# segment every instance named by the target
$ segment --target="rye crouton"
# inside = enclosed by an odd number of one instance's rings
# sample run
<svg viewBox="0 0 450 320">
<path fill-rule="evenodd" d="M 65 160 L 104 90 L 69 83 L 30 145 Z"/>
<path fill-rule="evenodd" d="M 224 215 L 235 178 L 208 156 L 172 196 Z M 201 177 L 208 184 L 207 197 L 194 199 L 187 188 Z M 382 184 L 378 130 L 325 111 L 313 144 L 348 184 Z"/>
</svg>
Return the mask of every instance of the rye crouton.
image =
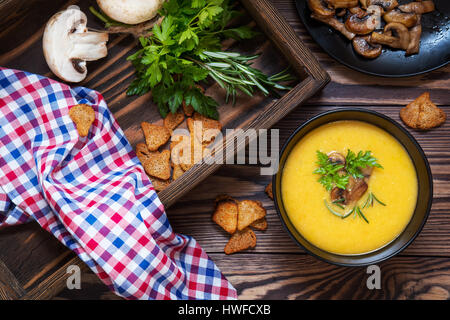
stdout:
<svg viewBox="0 0 450 320">
<path fill-rule="evenodd" d="M 145 138 L 147 146 L 150 151 L 157 151 L 159 147 L 165 144 L 169 139 L 171 135 L 169 130 L 166 127 L 157 125 L 151 124 L 147 122 L 142 122 L 141 125 Z"/>
<path fill-rule="evenodd" d="M 405 124 L 410 127 L 415 129 L 424 130 L 428 130 L 435 127 L 439 126 L 446 121 L 446 116 L 445 112 L 436 106 L 430 99 L 429 93 L 425 92 L 420 96 L 412 102 L 405 107 L 400 110 L 400 117 Z"/>
<path fill-rule="evenodd" d="M 171 182 L 170 180 L 163 180 L 153 177 L 149 177 L 155 190 L 158 192 L 163 190 L 169 186 Z"/>
<path fill-rule="evenodd" d="M 226 198 L 220 198 L 216 199 L 216 207 L 212 217 L 212 220 L 221 227 L 227 232 L 231 234 L 235 232 L 237 227 L 238 211 L 238 206 L 236 202 L 232 198 L 228 197 Z"/>
<path fill-rule="evenodd" d="M 247 228 L 241 231 L 236 231 L 231 237 L 224 249 L 224 251 L 227 255 L 231 254 L 250 248 L 254 248 L 256 245 L 256 236 L 250 228 Z"/>
<path fill-rule="evenodd" d="M 208 144 L 214 141 L 216 137 L 221 131 L 222 127 L 219 121 L 205 117 L 198 113 L 195 113 L 193 117 L 186 120 L 187 125 L 191 135 L 195 135 L 198 140 L 202 142 L 202 144 Z"/>
<path fill-rule="evenodd" d="M 95 119 L 95 114 L 94 110 L 90 105 L 84 104 L 79 104 L 70 108 L 69 115 L 72 120 L 75 124 L 78 132 L 81 137 L 86 137 L 88 134 L 91 126 Z"/>
<path fill-rule="evenodd" d="M 174 114 L 170 112 L 169 112 L 164 120 L 164 125 L 170 132 L 172 131 L 182 123 L 184 119 L 184 114 L 180 112 L 178 112 Z"/>
<path fill-rule="evenodd" d="M 193 115 L 194 111 L 193 107 L 191 106 L 193 105 L 187 105 L 184 100 L 182 103 L 182 107 L 183 111 L 185 114 L 185 115 L 189 117 Z"/>
<path fill-rule="evenodd" d="M 250 223 L 250 227 L 260 231 L 262 231 L 266 230 L 268 225 L 267 222 L 266 218 L 262 218 L 262 219 L 256 221 L 251 224 Z"/>
<path fill-rule="evenodd" d="M 269 198 L 273 200 L 273 195 L 272 182 L 271 182 L 266 186 L 265 191 Z"/>
<path fill-rule="evenodd" d="M 148 175 L 158 178 L 162 180 L 169 180 L 171 172 L 170 157 L 170 150 L 165 150 L 161 152 L 151 152 L 146 161 L 144 167 L 145 170 Z"/>
<path fill-rule="evenodd" d="M 259 201 L 247 200 L 243 200 L 238 203 L 238 230 L 243 230 L 254 222 L 265 217 L 266 215 L 266 210 L 262 206 L 262 205 Z"/>
</svg>

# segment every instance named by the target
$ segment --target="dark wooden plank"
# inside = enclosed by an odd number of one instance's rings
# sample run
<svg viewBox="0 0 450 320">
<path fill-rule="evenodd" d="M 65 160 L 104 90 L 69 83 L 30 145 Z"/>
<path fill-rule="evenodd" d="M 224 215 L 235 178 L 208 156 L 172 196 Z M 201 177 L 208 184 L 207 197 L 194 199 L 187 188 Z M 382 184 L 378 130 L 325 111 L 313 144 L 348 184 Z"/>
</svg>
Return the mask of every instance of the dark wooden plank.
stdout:
<svg viewBox="0 0 450 320">
<path fill-rule="evenodd" d="M 17 280 L 17 279 L 11 272 L 4 263 L 0 259 L 0 300 L 7 300 L 18 299 L 26 293 L 23 288 Z"/>
<path fill-rule="evenodd" d="M 271 299 L 288 299 L 292 300 L 315 299 L 389 299 L 412 300 L 433 299 L 444 300 L 450 298 L 450 258 L 410 257 L 396 257 L 380 264 L 381 276 L 381 289 L 369 290 L 366 285 L 369 275 L 366 268 L 349 268 L 333 266 L 304 254 L 239 254 L 231 256 L 225 256 L 221 254 L 210 254 L 210 257 L 214 260 L 230 282 L 236 287 L 240 299 L 258 300 Z M 117 299 L 92 273 L 84 273 L 82 277 L 81 290 L 64 290 L 54 299 Z"/>
</svg>

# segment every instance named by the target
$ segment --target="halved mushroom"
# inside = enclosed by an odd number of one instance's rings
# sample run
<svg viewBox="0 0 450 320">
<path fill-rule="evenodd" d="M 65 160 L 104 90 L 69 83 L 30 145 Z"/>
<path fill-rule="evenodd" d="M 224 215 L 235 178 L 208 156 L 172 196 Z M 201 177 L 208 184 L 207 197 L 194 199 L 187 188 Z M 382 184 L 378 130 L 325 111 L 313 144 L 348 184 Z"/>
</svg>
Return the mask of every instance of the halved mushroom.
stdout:
<svg viewBox="0 0 450 320">
<path fill-rule="evenodd" d="M 410 55 L 419 53 L 420 47 L 420 42 L 422 30 L 421 20 L 421 16 L 419 14 L 418 16 L 418 20 L 416 25 L 409 30 L 410 38 L 410 42 L 408 47 L 406 51 L 406 55 Z"/>
<path fill-rule="evenodd" d="M 387 45 L 393 48 L 407 50 L 409 45 L 410 39 L 409 31 L 404 25 L 400 23 L 393 22 L 386 25 L 384 29 L 384 33 L 382 34 L 375 32 L 372 33 L 371 38 L 371 42 L 374 43 Z M 389 34 L 390 31 L 392 31 L 392 35 Z"/>
<path fill-rule="evenodd" d="M 308 0 L 307 2 L 310 9 L 314 14 L 319 15 L 325 17 L 330 17 L 334 16 L 335 12 L 335 10 L 328 7 L 325 1 L 326 0 Z"/>
<path fill-rule="evenodd" d="M 402 5 L 398 7 L 401 11 L 405 12 L 409 12 L 419 14 L 423 14 L 431 12 L 435 10 L 435 5 L 433 1 L 422 1 L 420 2 L 412 2 Z"/>
<path fill-rule="evenodd" d="M 372 59 L 376 58 L 381 55 L 382 51 L 382 46 L 379 44 L 372 44 L 370 41 L 371 37 L 369 36 L 358 36 L 353 39 L 352 42 L 354 50 L 360 55 L 366 58 Z"/>
<path fill-rule="evenodd" d="M 343 34 L 346 37 L 350 40 L 352 40 L 355 36 L 355 34 L 346 29 L 345 25 L 334 17 L 333 16 L 329 17 L 322 16 L 314 13 L 312 13 L 311 16 L 312 18 L 327 24 Z"/>
<path fill-rule="evenodd" d="M 380 14 L 376 12 L 373 7 L 371 11 L 368 10 L 364 16 L 361 16 L 359 13 L 350 15 L 345 22 L 345 27 L 351 32 L 361 35 L 365 35 L 370 33 L 374 31 L 380 24 Z"/>
<path fill-rule="evenodd" d="M 403 12 L 397 9 L 388 12 L 383 15 L 384 20 L 388 23 L 394 22 L 401 23 L 407 27 L 408 28 L 415 26 L 417 23 L 418 18 L 416 14 L 415 13 L 411 13 Z"/>
<path fill-rule="evenodd" d="M 52 72 L 61 79 L 70 82 L 79 82 L 85 79 L 87 74 L 86 61 L 93 61 L 105 57 L 107 53 L 106 43 L 108 39 L 108 33 L 88 32 L 86 27 L 87 21 L 87 16 L 76 7 L 69 7 L 69 8 L 52 16 L 46 26 L 43 37 L 43 50 L 46 61 Z"/>
<path fill-rule="evenodd" d="M 365 15 L 365 12 L 361 7 L 357 6 L 355 7 L 349 8 L 349 12 L 352 14 L 356 14 L 362 17 L 363 16 Z"/>
<path fill-rule="evenodd" d="M 335 151 L 333 151 L 328 154 L 328 158 L 331 163 L 333 163 L 341 165 L 345 165 L 346 161 L 345 157 L 340 153 Z"/>
<path fill-rule="evenodd" d="M 336 9 L 341 8 L 349 8 L 357 6 L 359 0 L 326 0 L 328 4 L 332 7 Z"/>
<path fill-rule="evenodd" d="M 343 193 L 343 198 L 345 199 L 344 204 L 347 205 L 355 202 L 361 198 L 367 190 L 368 186 L 364 179 L 356 179 L 351 176 L 350 175 L 349 181 L 346 188 Z"/>
<path fill-rule="evenodd" d="M 377 5 L 381 7 L 386 11 L 389 11 L 393 9 L 398 6 L 398 1 L 396 0 L 360 0 L 361 6 L 365 9 L 372 5 Z"/>
</svg>

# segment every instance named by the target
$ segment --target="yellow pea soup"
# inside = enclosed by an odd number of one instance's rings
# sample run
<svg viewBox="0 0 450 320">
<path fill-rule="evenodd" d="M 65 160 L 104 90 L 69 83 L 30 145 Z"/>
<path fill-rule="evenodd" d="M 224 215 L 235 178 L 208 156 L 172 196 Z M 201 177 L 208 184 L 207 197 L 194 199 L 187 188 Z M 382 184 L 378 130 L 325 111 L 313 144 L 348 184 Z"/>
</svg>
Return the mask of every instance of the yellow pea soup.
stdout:
<svg viewBox="0 0 450 320">
<path fill-rule="evenodd" d="M 379 127 L 360 121 L 336 121 L 316 128 L 303 137 L 291 151 L 283 168 L 281 184 L 282 200 L 288 216 L 296 229 L 312 244 L 326 251 L 343 255 L 353 255 L 367 253 L 383 247 L 392 241 L 404 230 L 411 218 L 416 205 L 418 188 L 417 175 L 412 161 L 404 147 L 391 135 Z M 383 168 L 374 168 L 368 183 L 368 189 L 357 203 L 361 208 L 371 192 L 387 206 L 383 206 L 375 201 L 373 205 L 362 209 L 368 223 L 358 216 L 351 215 L 344 219 L 332 214 L 325 206 L 324 200 L 331 202 L 330 194 L 318 180 L 320 176 L 312 172 L 318 168 L 316 151 L 328 153 L 335 150 L 345 156 L 349 149 L 355 152 L 370 150 Z"/>
</svg>

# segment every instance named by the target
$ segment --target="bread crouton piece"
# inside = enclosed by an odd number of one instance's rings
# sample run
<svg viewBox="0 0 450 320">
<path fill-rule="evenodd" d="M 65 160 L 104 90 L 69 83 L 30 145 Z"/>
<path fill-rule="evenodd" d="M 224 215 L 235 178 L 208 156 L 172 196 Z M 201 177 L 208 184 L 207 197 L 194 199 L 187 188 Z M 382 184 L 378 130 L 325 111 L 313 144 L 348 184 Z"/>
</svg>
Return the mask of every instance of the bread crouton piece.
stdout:
<svg viewBox="0 0 450 320">
<path fill-rule="evenodd" d="M 231 234 L 235 232 L 237 227 L 238 211 L 238 205 L 236 201 L 230 197 L 225 197 L 221 198 L 216 198 L 216 205 L 215 210 L 212 217 L 212 220 L 221 227 L 227 232 Z"/>
<path fill-rule="evenodd" d="M 265 191 L 269 198 L 273 200 L 273 195 L 272 182 L 271 182 L 266 186 Z"/>
<path fill-rule="evenodd" d="M 169 112 L 164 120 L 164 126 L 171 132 L 177 127 L 184 121 L 184 114 L 180 112 L 178 112 L 174 114 L 170 112 Z"/>
<path fill-rule="evenodd" d="M 89 134 L 89 130 L 95 119 L 95 112 L 93 108 L 89 105 L 85 104 L 77 104 L 79 105 L 72 106 L 69 111 L 69 115 L 72 120 L 75 124 L 78 132 L 81 137 L 85 137 Z"/>
<path fill-rule="evenodd" d="M 191 106 L 193 105 L 187 105 L 184 100 L 182 103 L 182 108 L 185 115 L 189 117 L 193 115 L 194 111 L 193 107 Z"/>
<path fill-rule="evenodd" d="M 155 177 L 149 177 L 155 190 L 158 192 L 163 190 L 169 186 L 171 182 L 170 180 L 162 180 Z"/>
<path fill-rule="evenodd" d="M 205 146 L 203 145 L 196 139 L 194 135 L 191 135 L 189 141 L 190 139 L 190 146 L 186 146 L 185 144 L 179 144 L 182 149 L 180 160 L 180 164 L 183 170 L 186 171 L 188 170 L 203 159 L 203 153 Z M 190 153 L 184 151 L 187 151 L 190 150 Z"/>
<path fill-rule="evenodd" d="M 190 133 L 196 137 L 198 141 L 201 141 L 201 143 L 206 145 L 214 141 L 217 135 L 221 132 L 222 126 L 219 121 L 206 117 L 196 112 L 193 117 L 186 120 L 187 125 Z"/>
<path fill-rule="evenodd" d="M 138 143 L 136 146 L 136 154 L 142 165 L 145 169 L 145 165 L 149 158 L 151 154 L 146 145 L 147 144 L 142 143 Z"/>
<path fill-rule="evenodd" d="M 142 122 L 141 125 L 144 134 L 147 147 L 151 151 L 157 151 L 159 147 L 165 144 L 169 139 L 171 135 L 169 130 L 166 127 L 157 125 L 151 124 L 147 122 Z"/>
<path fill-rule="evenodd" d="M 151 152 L 147 159 L 145 163 L 144 168 L 147 174 L 153 177 L 158 178 L 162 180 L 168 180 L 171 174 L 170 155 L 170 150 L 165 150 L 161 152 Z"/>
<path fill-rule="evenodd" d="M 256 221 L 251 224 L 250 223 L 250 227 L 260 231 L 262 231 L 266 230 L 268 225 L 267 222 L 266 218 L 262 218 L 262 219 Z"/>
<path fill-rule="evenodd" d="M 176 180 L 184 174 L 184 171 L 180 165 L 174 164 L 173 167 L 172 179 L 175 181 Z"/>
<path fill-rule="evenodd" d="M 245 250 L 249 248 L 254 248 L 256 245 L 256 236 L 254 232 L 249 228 L 247 228 L 241 231 L 236 231 L 231 237 L 224 249 L 224 251 L 227 255 L 231 254 Z"/>
<path fill-rule="evenodd" d="M 400 117 L 405 124 L 410 127 L 415 129 L 424 130 L 428 130 L 435 127 L 439 126 L 446 121 L 446 116 L 445 112 L 436 106 L 430 99 L 429 93 L 425 92 L 420 96 L 412 102 L 405 107 L 400 110 Z"/>
<path fill-rule="evenodd" d="M 243 200 L 238 203 L 238 230 L 243 230 L 254 222 L 265 217 L 266 215 L 266 211 L 262 205 L 259 201 L 247 200 Z"/>
</svg>

